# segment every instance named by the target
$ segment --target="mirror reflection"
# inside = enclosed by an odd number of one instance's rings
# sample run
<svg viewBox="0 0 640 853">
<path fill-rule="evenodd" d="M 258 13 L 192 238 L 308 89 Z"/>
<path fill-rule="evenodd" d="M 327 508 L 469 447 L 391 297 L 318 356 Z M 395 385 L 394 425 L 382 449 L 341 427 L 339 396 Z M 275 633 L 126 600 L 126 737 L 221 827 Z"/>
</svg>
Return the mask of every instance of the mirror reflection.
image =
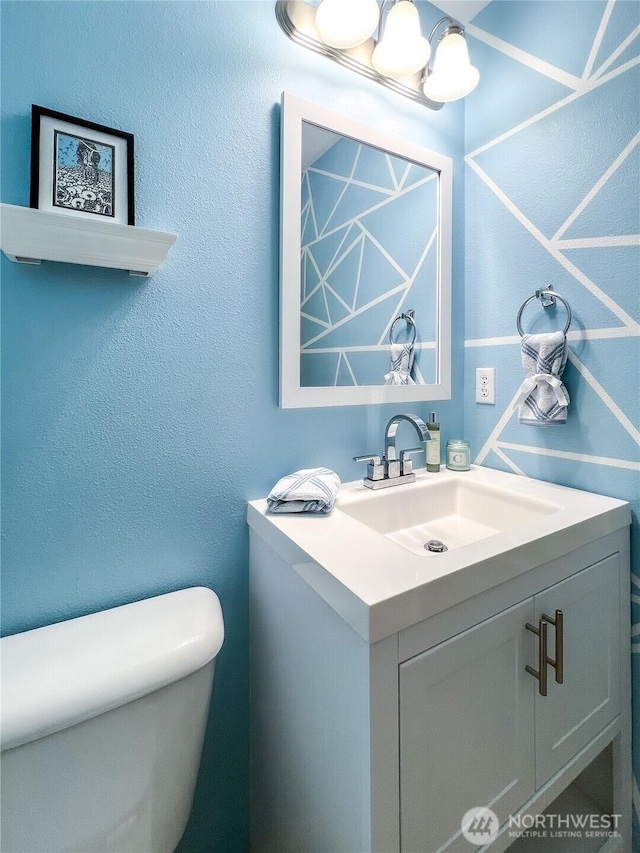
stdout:
<svg viewBox="0 0 640 853">
<path fill-rule="evenodd" d="M 285 408 L 395 403 L 448 399 L 451 392 L 451 294 L 452 160 L 447 156 L 283 92 L 281 164 L 280 285 L 280 405 Z"/>
<path fill-rule="evenodd" d="M 302 124 L 300 242 L 300 387 L 319 387 L 433 384 L 437 382 L 438 280 L 439 171 L 368 144 L 303 120 Z"/>
</svg>

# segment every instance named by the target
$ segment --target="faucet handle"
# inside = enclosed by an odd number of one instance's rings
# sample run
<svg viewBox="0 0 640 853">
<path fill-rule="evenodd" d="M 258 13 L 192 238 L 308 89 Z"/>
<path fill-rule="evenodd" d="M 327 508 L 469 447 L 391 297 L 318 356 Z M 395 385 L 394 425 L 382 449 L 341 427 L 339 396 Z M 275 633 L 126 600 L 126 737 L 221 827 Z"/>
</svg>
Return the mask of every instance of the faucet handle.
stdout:
<svg viewBox="0 0 640 853">
<path fill-rule="evenodd" d="M 353 461 L 358 462 L 368 462 L 367 471 L 367 478 L 370 480 L 380 480 L 384 479 L 384 466 L 379 455 L 363 455 L 353 457 Z"/>
<path fill-rule="evenodd" d="M 410 457 L 412 454 L 425 452 L 423 447 L 416 447 L 414 448 L 406 449 L 401 451 L 400 458 L 401 475 L 403 476 L 413 472 L 413 461 Z"/>
</svg>

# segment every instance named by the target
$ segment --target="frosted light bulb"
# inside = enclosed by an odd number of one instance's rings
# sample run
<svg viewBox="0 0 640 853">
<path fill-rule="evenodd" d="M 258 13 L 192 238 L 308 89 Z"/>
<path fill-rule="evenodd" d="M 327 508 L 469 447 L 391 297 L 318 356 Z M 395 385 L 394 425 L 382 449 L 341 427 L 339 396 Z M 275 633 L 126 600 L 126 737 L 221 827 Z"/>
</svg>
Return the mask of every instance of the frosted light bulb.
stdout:
<svg viewBox="0 0 640 853">
<path fill-rule="evenodd" d="M 410 0 L 400 0 L 390 10 L 387 16 L 383 37 L 374 49 L 371 60 L 375 69 L 384 76 L 395 78 L 403 78 L 415 73 L 426 65 L 430 57 L 431 49 L 428 40 L 421 35 L 418 10 Z"/>
<path fill-rule="evenodd" d="M 466 41 L 461 33 L 450 33 L 444 37 L 437 48 L 433 70 L 425 82 L 423 89 L 425 96 L 434 101 L 441 102 L 450 102 L 466 96 L 476 87 L 479 81 L 479 72 L 470 62 Z"/>
<path fill-rule="evenodd" d="M 376 28 L 379 18 L 379 12 L 376 0 L 323 0 L 317 10 L 315 20 L 316 30 L 320 39 L 327 45 L 344 50 L 360 45 L 370 37 Z"/>
</svg>

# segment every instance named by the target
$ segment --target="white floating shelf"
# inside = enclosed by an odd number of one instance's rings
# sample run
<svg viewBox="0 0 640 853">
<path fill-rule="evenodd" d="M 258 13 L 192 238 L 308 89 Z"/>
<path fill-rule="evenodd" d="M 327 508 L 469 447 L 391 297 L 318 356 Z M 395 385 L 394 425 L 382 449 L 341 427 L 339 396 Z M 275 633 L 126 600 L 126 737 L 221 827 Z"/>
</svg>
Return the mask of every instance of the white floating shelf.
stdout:
<svg viewBox="0 0 640 853">
<path fill-rule="evenodd" d="M 177 234 L 56 213 L 7 204 L 0 204 L 0 247 L 10 260 L 21 263 L 38 264 L 43 260 L 87 265 L 128 270 L 134 276 L 152 276 L 164 262 L 170 249 L 177 240 Z"/>
</svg>

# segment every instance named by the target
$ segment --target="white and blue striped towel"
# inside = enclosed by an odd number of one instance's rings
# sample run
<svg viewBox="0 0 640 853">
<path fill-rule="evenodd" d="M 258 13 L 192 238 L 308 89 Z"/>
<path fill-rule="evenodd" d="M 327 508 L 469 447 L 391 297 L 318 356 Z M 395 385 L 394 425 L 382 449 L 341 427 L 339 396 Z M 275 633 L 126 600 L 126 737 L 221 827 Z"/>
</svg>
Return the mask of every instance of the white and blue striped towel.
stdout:
<svg viewBox="0 0 640 853">
<path fill-rule="evenodd" d="M 415 381 L 411 378 L 411 372 L 413 368 L 414 357 L 413 344 L 407 343 L 395 343 L 390 345 L 391 371 L 384 375 L 385 385 L 416 385 Z"/>
<path fill-rule="evenodd" d="M 519 407 L 519 420 L 521 424 L 540 426 L 548 426 L 566 423 L 568 408 L 570 402 L 568 393 L 560 378 L 565 368 L 568 354 L 567 342 L 564 332 L 556 332 L 534 335 L 523 335 L 521 342 L 522 363 L 526 377 L 520 388 L 518 396 L 514 403 L 514 409 Z"/>
<path fill-rule="evenodd" d="M 296 513 L 300 512 L 321 513 L 327 514 L 332 510 L 341 482 L 337 474 L 332 469 L 316 468 L 299 470 L 280 479 L 273 488 L 267 498 L 268 509 L 273 513 Z"/>
</svg>

